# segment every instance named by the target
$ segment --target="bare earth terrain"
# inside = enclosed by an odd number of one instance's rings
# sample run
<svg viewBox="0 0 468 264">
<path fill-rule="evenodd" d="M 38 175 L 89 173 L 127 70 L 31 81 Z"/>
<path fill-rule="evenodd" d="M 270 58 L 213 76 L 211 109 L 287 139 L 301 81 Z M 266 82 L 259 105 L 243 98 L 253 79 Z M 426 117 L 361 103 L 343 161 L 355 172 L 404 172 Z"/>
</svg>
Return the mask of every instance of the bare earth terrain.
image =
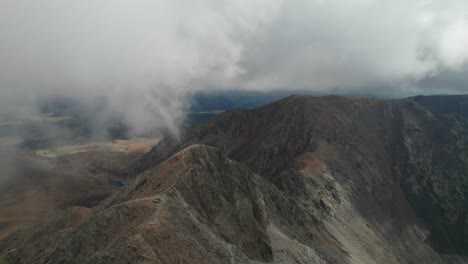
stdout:
<svg viewBox="0 0 468 264">
<path fill-rule="evenodd" d="M 183 132 L 179 139 L 165 137 L 147 153 L 119 151 L 134 149 L 131 142 L 120 142 L 74 146 L 64 149 L 52 149 L 43 156 L 32 153 L 18 153 L 22 170 L 5 191 L 12 197 L 0 197 L 8 213 L 2 217 L 6 236 L 0 239 L 0 263 L 209 263 L 254 264 L 265 263 L 288 264 L 330 263 L 335 264 L 460 264 L 468 263 L 468 158 L 468 122 L 462 111 L 447 115 L 438 113 L 442 108 L 431 109 L 410 99 L 383 100 L 366 98 L 331 96 L 291 96 L 274 103 L 253 109 L 240 109 L 224 112 Z M 16 226 L 12 215 L 19 219 L 25 208 L 29 208 L 36 220 Z M 35 197 L 27 204 L 15 197 Z M 112 185 L 116 180 L 124 183 L 122 188 Z"/>
<path fill-rule="evenodd" d="M 100 142 L 94 142 L 76 145 L 69 145 L 60 147 L 53 149 L 40 149 L 35 151 L 36 154 L 45 157 L 53 158 L 61 156 L 74 154 L 96 150 L 117 152 L 138 153 L 144 153 L 148 151 L 161 140 L 158 138 L 133 138 L 126 140 L 119 140 Z"/>
<path fill-rule="evenodd" d="M 3 173 L 10 175 L 1 177 L 2 185 L 0 196 L 0 238 L 40 219 L 49 217 L 70 206 L 78 205 L 86 207 L 92 207 L 120 187 L 114 184 L 122 185 L 126 183 L 125 174 L 128 166 L 140 157 L 160 140 L 156 138 L 134 138 L 127 140 L 119 140 L 104 142 L 93 142 L 79 145 L 63 146 L 53 149 L 28 150 L 14 147 L 22 140 L 11 138 L 0 138 L 1 148 L 4 153 L 8 153 L 10 158 L 4 167 L 8 166 L 11 170 Z"/>
</svg>

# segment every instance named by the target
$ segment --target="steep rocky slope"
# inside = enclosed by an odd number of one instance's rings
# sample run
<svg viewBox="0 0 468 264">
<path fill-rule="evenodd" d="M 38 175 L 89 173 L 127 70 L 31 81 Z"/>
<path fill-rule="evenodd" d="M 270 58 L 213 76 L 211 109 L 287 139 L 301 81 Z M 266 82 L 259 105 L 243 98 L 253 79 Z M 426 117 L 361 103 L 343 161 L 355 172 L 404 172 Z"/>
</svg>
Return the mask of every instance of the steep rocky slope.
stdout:
<svg viewBox="0 0 468 264">
<path fill-rule="evenodd" d="M 381 100 L 332 96 L 326 97 L 292 96 L 283 100 L 252 110 L 239 110 L 227 112 L 191 130 L 178 142 L 169 138 L 162 142 L 134 167 L 134 172 L 161 161 L 176 150 L 195 143 L 201 143 L 219 147 L 231 158 L 243 163 L 272 183 L 287 197 L 297 202 L 296 208 L 312 214 L 334 237 L 351 261 L 355 259 L 362 263 L 401 263 L 405 261 L 419 263 L 435 263 L 444 261 L 439 256 L 467 253 L 467 171 L 466 149 L 467 125 L 463 118 L 438 116 L 433 114 L 422 106 L 409 100 Z M 311 222 L 302 223 L 295 217 L 288 220 L 293 230 L 298 231 L 297 240 L 311 229 Z M 305 230 L 294 225 L 305 225 Z"/>
<path fill-rule="evenodd" d="M 32 227 L 28 230 L 18 232 L 0 242 L 1 261 L 8 263 L 150 263 L 246 263 L 250 259 L 261 261 L 272 261 L 271 243 L 267 234 L 268 216 L 264 199 L 260 190 L 262 179 L 257 175 L 252 174 L 247 167 L 227 159 L 220 150 L 200 145 L 195 145 L 181 151 L 158 166 L 141 174 L 132 185 L 110 197 L 92 212 L 84 209 L 72 208 L 52 223 Z M 31 241 L 25 245 L 22 241 Z"/>
<path fill-rule="evenodd" d="M 137 178 L 132 184 L 109 197 L 93 209 L 74 207 L 52 221 L 48 221 L 18 232 L 0 241 L 0 262 L 13 263 L 129 263 L 394 263 L 467 263 L 468 228 L 467 217 L 468 179 L 468 122 L 461 116 L 438 116 L 413 100 L 384 100 L 331 96 L 324 97 L 293 96 L 255 109 L 228 111 L 185 132 L 179 140 L 166 138 L 130 168 L 129 176 Z"/>
<path fill-rule="evenodd" d="M 449 115 L 456 114 L 466 118 L 468 118 L 468 95 L 433 95 L 431 96 L 417 96 L 409 98 L 409 99 L 414 101 L 423 106 L 435 114 L 442 115 Z"/>
</svg>

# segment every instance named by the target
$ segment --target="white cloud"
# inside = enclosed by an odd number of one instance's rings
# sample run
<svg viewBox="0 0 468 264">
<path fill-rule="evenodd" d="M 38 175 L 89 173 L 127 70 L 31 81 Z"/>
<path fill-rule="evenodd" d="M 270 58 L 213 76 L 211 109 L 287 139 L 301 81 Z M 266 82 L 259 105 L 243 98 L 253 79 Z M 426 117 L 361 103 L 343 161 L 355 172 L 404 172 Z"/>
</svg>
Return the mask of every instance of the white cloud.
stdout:
<svg viewBox="0 0 468 264">
<path fill-rule="evenodd" d="M 238 76 L 243 71 L 239 62 L 244 52 L 243 41 L 256 33 L 257 29 L 275 17 L 275 13 L 281 2 L 276 0 L 232 1 L 222 1 L 204 0 L 200 1 L 144 0 L 89 0 L 71 1 L 51 0 L 37 1 L 8 0 L 0 2 L 0 88 L 2 107 L 16 97 L 25 105 L 24 95 L 38 96 L 46 94 L 71 95 L 86 101 L 89 97 L 105 96 L 111 111 L 124 111 L 129 123 L 139 125 L 158 122 L 163 126 L 174 127 L 173 121 L 181 117 L 181 102 L 170 102 L 182 98 L 190 92 L 219 85 Z"/>
<path fill-rule="evenodd" d="M 278 18 L 258 46 L 248 50 L 246 62 L 247 74 L 246 82 L 249 87 L 260 89 L 267 87 L 296 88 L 311 88 L 325 91 L 334 88 L 351 90 L 382 85 L 404 86 L 405 83 L 414 82 L 436 73 L 441 69 L 453 69 L 467 62 L 466 54 L 468 47 L 462 40 L 467 36 L 459 24 L 467 23 L 468 1 L 378 1 L 374 0 L 320 1 L 292 0 L 285 3 Z M 459 26 L 455 30 L 454 23 Z"/>
<path fill-rule="evenodd" d="M 52 0 L 35 1 L 19 0 L 5 0 L 0 2 L 0 105 L 26 106 L 25 99 L 50 94 L 71 95 L 84 100 L 91 97 L 104 96 L 108 102 L 108 111 L 122 112 L 131 125 L 141 128 L 153 123 L 168 127 L 176 127 L 176 120 L 183 116 L 184 98 L 192 92 L 213 89 L 236 88 L 264 90 L 275 89 L 353 90 L 380 87 L 393 87 L 396 91 L 442 71 L 465 68 L 468 58 L 467 38 L 468 1 L 462 0 L 407 1 L 403 0 L 327 0 L 211 0 L 189 1 L 167 0 L 74 0 L 70 1 Z"/>
<path fill-rule="evenodd" d="M 460 68 L 468 59 L 468 19 L 462 19 L 455 21 L 449 25 L 443 33 L 440 40 L 441 41 L 440 46 L 441 57 L 444 64 L 454 68 Z"/>
</svg>

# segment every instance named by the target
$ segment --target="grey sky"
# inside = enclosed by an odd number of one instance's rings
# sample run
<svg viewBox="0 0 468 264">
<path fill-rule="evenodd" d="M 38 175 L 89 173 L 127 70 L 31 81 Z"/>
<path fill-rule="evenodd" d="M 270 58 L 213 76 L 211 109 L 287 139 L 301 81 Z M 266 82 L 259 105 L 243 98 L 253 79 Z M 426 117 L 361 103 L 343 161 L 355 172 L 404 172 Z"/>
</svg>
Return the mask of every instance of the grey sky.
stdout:
<svg viewBox="0 0 468 264">
<path fill-rule="evenodd" d="M 37 97 L 51 95 L 69 95 L 85 100 L 90 97 L 104 96 L 108 101 L 109 111 L 122 111 L 130 124 L 136 127 L 144 127 L 150 120 L 169 126 L 183 115 L 185 96 L 196 91 L 234 88 L 260 90 L 281 89 L 327 91 L 363 91 L 397 94 L 432 93 L 468 93 L 467 77 L 468 45 L 468 0 L 396 0 L 392 1 L 382 0 L 207 0 L 191 1 L 169 0 L 73 0 L 69 1 L 55 0 L 30 1 L 26 0 L 1 0 L 0 5 L 0 104 L 4 108 L 32 106 Z"/>
</svg>

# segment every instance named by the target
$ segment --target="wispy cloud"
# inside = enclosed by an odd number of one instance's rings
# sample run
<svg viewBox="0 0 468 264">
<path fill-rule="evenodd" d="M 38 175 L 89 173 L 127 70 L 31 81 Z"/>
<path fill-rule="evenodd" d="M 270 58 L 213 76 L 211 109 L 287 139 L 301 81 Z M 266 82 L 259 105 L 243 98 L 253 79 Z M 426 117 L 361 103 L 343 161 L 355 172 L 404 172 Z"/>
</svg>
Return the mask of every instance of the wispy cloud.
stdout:
<svg viewBox="0 0 468 264">
<path fill-rule="evenodd" d="M 460 0 L 409 1 L 359 0 L 340 1 L 302 0 L 230 0 L 218 1 L 130 0 L 72 1 L 48 0 L 39 1 L 5 0 L 0 3 L 0 105 L 4 108 L 23 108 L 33 106 L 37 98 L 53 95 L 71 96 L 83 101 L 102 96 L 107 103 L 100 116 L 104 119 L 115 112 L 121 113 L 127 123 L 136 129 L 158 126 L 177 131 L 177 122 L 183 115 L 186 97 L 195 91 L 215 90 L 231 88 L 263 90 L 282 89 L 311 89 L 321 91 L 342 91 L 365 90 L 378 93 L 382 86 L 397 93 L 404 93 L 406 89 L 421 89 L 421 81 L 448 72 L 459 72 L 466 74 L 465 66 L 468 59 L 468 2 Z"/>
</svg>

